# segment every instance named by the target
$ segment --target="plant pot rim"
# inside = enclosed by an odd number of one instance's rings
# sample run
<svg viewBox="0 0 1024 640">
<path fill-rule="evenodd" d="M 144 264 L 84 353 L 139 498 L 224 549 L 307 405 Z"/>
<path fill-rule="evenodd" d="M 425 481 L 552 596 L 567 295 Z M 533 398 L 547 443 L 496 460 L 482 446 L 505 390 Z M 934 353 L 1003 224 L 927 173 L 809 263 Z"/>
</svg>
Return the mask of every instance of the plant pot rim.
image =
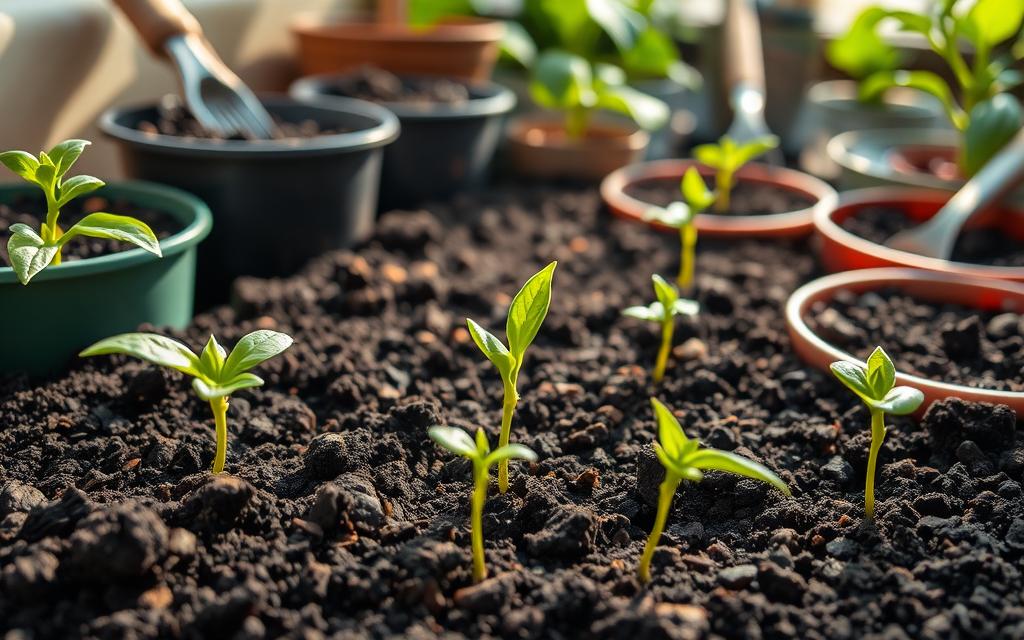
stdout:
<svg viewBox="0 0 1024 640">
<path fill-rule="evenodd" d="M 991 266 L 945 260 L 923 256 L 881 245 L 843 229 L 834 219 L 835 215 L 842 211 L 870 206 L 898 206 L 916 202 L 934 204 L 938 209 L 952 197 L 948 191 L 910 187 L 885 186 L 851 190 L 840 193 L 836 207 L 815 210 L 814 225 L 817 233 L 827 241 L 838 244 L 852 252 L 863 264 L 850 268 L 862 268 L 875 265 L 865 261 L 865 256 L 884 261 L 894 266 L 967 276 L 1024 282 L 1024 267 Z M 1006 206 L 1008 210 L 1018 211 L 1024 217 L 1024 209 Z"/>
<path fill-rule="evenodd" d="M 160 150 L 171 154 L 206 157 L 274 158 L 349 153 L 382 146 L 391 143 L 397 138 L 400 128 L 397 117 L 386 108 L 369 102 L 348 98 L 339 98 L 328 103 L 300 101 L 283 94 L 265 94 L 260 96 L 261 102 L 271 111 L 297 106 L 311 110 L 311 117 L 317 113 L 346 113 L 374 120 L 375 124 L 365 129 L 309 138 L 292 138 L 280 140 L 207 140 L 160 134 L 147 133 L 121 123 L 125 116 L 156 108 L 155 102 L 110 108 L 101 115 L 99 126 L 105 135 L 131 145 Z"/>
<path fill-rule="evenodd" d="M 890 161 L 892 152 L 897 149 L 910 147 L 949 150 L 958 148 L 957 132 L 951 129 L 937 128 L 893 129 L 880 128 L 842 132 L 830 139 L 826 146 L 826 153 L 833 162 L 845 170 L 880 180 L 899 183 L 903 185 L 956 191 L 964 184 L 964 180 L 946 180 L 924 172 L 900 172 L 893 169 Z"/>
<path fill-rule="evenodd" d="M 447 80 L 458 83 L 468 88 L 471 94 L 470 98 L 465 102 L 456 104 L 446 103 L 419 103 L 412 105 L 406 103 L 381 101 L 372 103 L 387 109 L 396 115 L 400 121 L 426 121 L 490 117 L 510 112 L 516 106 L 516 96 L 511 90 L 495 82 L 473 82 L 450 76 L 443 76 Z M 313 102 L 321 100 L 350 99 L 343 96 L 323 93 L 320 88 L 331 85 L 340 78 L 350 77 L 353 73 L 327 73 L 301 77 L 291 84 L 288 94 L 303 102 Z M 401 79 L 428 79 L 432 77 L 424 74 L 395 74 Z"/>
<path fill-rule="evenodd" d="M 813 84 L 807 91 L 807 99 L 814 104 L 838 114 L 844 113 L 843 109 L 834 107 L 835 104 L 855 103 L 869 107 L 873 106 L 888 107 L 896 106 L 917 111 L 920 113 L 903 113 L 906 118 L 916 117 L 925 122 L 942 113 L 941 104 L 927 94 L 905 87 L 892 87 L 885 91 L 882 102 L 875 105 L 862 103 L 858 99 L 858 83 L 853 80 L 838 79 L 821 81 Z"/>
<path fill-rule="evenodd" d="M 179 189 L 145 181 L 127 181 L 108 184 L 96 191 L 95 195 L 126 198 L 159 199 L 167 203 L 165 209 L 158 205 L 152 207 L 171 215 L 186 227 L 159 242 L 164 258 L 159 257 L 140 248 L 135 248 L 92 258 L 64 262 L 59 265 L 48 267 L 36 275 L 26 287 L 38 282 L 85 277 L 155 262 L 183 252 L 195 246 L 209 235 L 213 224 L 213 219 L 208 206 L 195 196 Z M 0 198 L 4 195 L 30 194 L 38 191 L 38 187 L 29 184 L 0 185 Z M 15 284 L 22 286 L 12 268 L 3 265 L 0 269 L 0 285 Z"/>
<path fill-rule="evenodd" d="M 519 115 L 509 122 L 506 135 L 511 142 L 536 150 L 553 149 L 564 151 L 574 150 L 583 151 L 599 151 L 604 148 L 628 149 L 632 151 L 640 151 L 646 147 L 650 138 L 647 132 L 634 125 L 611 119 L 595 118 L 588 126 L 586 134 L 579 140 L 572 140 L 564 136 L 557 138 L 546 137 L 542 140 L 531 139 L 527 132 L 537 129 L 547 132 L 552 131 L 564 132 L 564 122 L 560 114 L 540 113 Z M 588 135 L 594 131 L 602 131 L 613 135 L 597 136 Z"/>
<path fill-rule="evenodd" d="M 291 29 L 297 36 L 337 40 L 376 42 L 432 42 L 440 44 L 455 43 L 484 43 L 497 42 L 504 36 L 506 28 L 502 21 L 476 17 L 459 17 L 447 18 L 433 25 L 422 27 L 415 27 L 405 24 L 393 25 L 381 24 L 366 16 L 352 17 L 324 17 L 309 13 L 299 15 L 292 21 Z"/>
<path fill-rule="evenodd" d="M 994 306 L 1008 298 L 1014 300 L 1017 313 L 1024 311 L 1024 285 L 1011 282 L 903 268 L 860 269 L 829 275 L 812 281 L 800 287 L 788 299 L 785 310 L 786 324 L 795 350 L 801 359 L 819 369 L 827 371 L 829 363 L 840 360 L 850 360 L 865 364 L 850 354 L 830 344 L 813 332 L 803 317 L 815 302 L 832 298 L 838 290 L 868 291 L 887 286 L 930 285 L 930 290 L 941 291 L 950 297 L 946 300 L 937 300 L 930 295 L 921 298 L 938 302 L 961 299 L 970 294 Z M 958 397 L 966 400 L 1010 405 L 1017 413 L 1018 417 L 1024 417 L 1024 392 L 1003 391 L 943 382 L 897 372 L 897 383 L 917 388 L 925 394 L 926 400 L 916 414 L 921 415 L 932 402 L 950 397 Z"/>
<path fill-rule="evenodd" d="M 755 215 L 697 214 L 695 224 L 699 232 L 715 236 L 762 236 L 793 237 L 807 235 L 813 230 L 813 216 L 816 211 L 829 210 L 834 207 L 837 197 L 835 190 L 822 180 L 800 171 L 758 163 L 748 163 L 735 174 L 739 180 L 774 185 L 787 190 L 798 192 L 816 201 L 809 207 L 787 213 Z M 703 175 L 713 175 L 713 170 L 692 159 L 668 159 L 634 164 L 623 167 L 608 175 L 602 182 L 600 190 L 603 199 L 612 212 L 619 216 L 667 230 L 662 224 L 644 220 L 643 215 L 652 205 L 626 194 L 628 186 L 643 182 L 672 179 L 680 180 L 687 169 L 696 166 Z"/>
</svg>

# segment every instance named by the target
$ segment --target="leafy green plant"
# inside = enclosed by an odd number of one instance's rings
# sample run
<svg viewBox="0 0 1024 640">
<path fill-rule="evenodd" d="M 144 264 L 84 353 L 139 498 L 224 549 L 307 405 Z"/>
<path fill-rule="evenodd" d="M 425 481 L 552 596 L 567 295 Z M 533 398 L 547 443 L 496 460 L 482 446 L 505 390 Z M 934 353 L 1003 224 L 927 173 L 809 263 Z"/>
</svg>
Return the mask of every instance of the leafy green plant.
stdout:
<svg viewBox="0 0 1024 640">
<path fill-rule="evenodd" d="M 133 356 L 157 365 L 174 369 L 192 377 L 192 388 L 202 400 L 209 402 L 215 418 L 216 434 L 216 454 L 212 470 L 214 474 L 222 473 L 225 464 L 227 445 L 227 413 L 229 396 L 240 389 L 262 386 L 265 382 L 249 370 L 286 350 L 293 342 L 291 337 L 283 333 L 267 330 L 259 330 L 243 336 L 229 354 L 212 335 L 198 357 L 186 346 L 173 339 L 150 333 L 130 333 L 117 335 L 97 342 L 80 353 L 82 357 L 113 354 Z"/>
<path fill-rule="evenodd" d="M 144 223 L 134 218 L 101 212 L 91 213 L 64 232 L 59 225 L 60 209 L 76 198 L 89 193 L 103 186 L 104 182 L 91 176 L 79 175 L 65 179 L 67 173 L 90 142 L 83 140 L 72 139 L 60 143 L 47 152 L 40 152 L 38 158 L 25 151 L 13 150 L 0 153 L 0 163 L 24 180 L 39 187 L 45 195 L 47 211 L 45 220 L 38 232 L 24 223 L 11 224 L 8 251 L 12 268 L 23 285 L 48 266 L 61 264 L 63 246 L 77 236 L 85 236 L 112 239 L 130 243 L 158 256 L 162 255 L 158 240 L 152 230 Z"/>
<path fill-rule="evenodd" d="M 645 212 L 644 218 L 678 230 L 680 241 L 680 266 L 676 281 L 681 291 L 687 291 L 692 285 L 695 267 L 695 250 L 698 233 L 694 221 L 696 215 L 702 212 L 714 202 L 715 194 L 708 189 L 698 170 L 692 166 L 685 172 L 681 182 L 681 191 L 685 202 L 674 202 L 664 208 L 652 207 Z"/>
<path fill-rule="evenodd" d="M 489 443 L 483 429 L 477 429 L 475 442 L 464 430 L 445 426 L 433 426 L 428 431 L 429 436 L 438 444 L 451 452 L 469 459 L 473 465 L 474 488 L 471 505 L 471 532 L 474 582 L 479 582 L 488 576 L 485 562 L 482 527 L 482 513 L 486 501 L 490 469 L 495 463 L 506 464 L 512 459 L 523 459 L 531 462 L 537 459 L 536 453 L 523 445 L 517 444 L 506 444 L 491 452 Z"/>
<path fill-rule="evenodd" d="M 675 322 L 675 317 L 680 315 L 691 316 L 696 315 L 699 311 L 699 305 L 696 301 L 680 298 L 679 293 L 676 287 L 664 280 L 660 275 L 655 274 L 651 277 L 657 300 L 647 306 L 633 306 L 622 311 L 623 315 L 642 320 L 658 323 L 661 327 L 662 339 L 652 376 L 655 383 L 659 383 L 663 379 L 672 346 Z"/>
<path fill-rule="evenodd" d="M 527 349 L 538 333 L 550 307 L 552 279 L 557 262 L 552 262 L 528 280 L 514 298 L 509 307 L 506 325 L 507 347 L 496 337 L 471 319 L 467 318 L 467 327 L 476 345 L 498 370 L 502 378 L 504 391 L 501 430 L 499 438 L 499 447 L 505 447 L 509 442 L 512 418 L 519 399 L 517 381 Z M 499 460 L 499 489 L 503 494 L 508 488 L 508 460 Z"/>
<path fill-rule="evenodd" d="M 717 144 L 710 143 L 697 146 L 693 149 L 694 156 L 699 162 L 715 170 L 715 210 L 719 213 L 728 213 L 731 202 L 731 193 L 735 179 L 735 174 L 741 167 L 755 158 L 777 147 L 779 143 L 778 136 L 770 135 L 757 138 L 745 144 L 738 144 L 727 136 L 723 136 Z"/>
<path fill-rule="evenodd" d="M 877 458 L 886 434 L 884 419 L 886 414 L 897 415 L 910 414 L 919 408 L 925 398 L 919 390 L 905 386 L 895 386 L 895 368 L 890 358 L 881 347 L 877 347 L 868 358 L 866 366 L 854 361 L 838 361 L 830 365 L 833 374 L 862 400 L 869 410 L 871 417 L 871 437 L 865 491 L 865 513 L 867 518 L 874 518 L 874 483 Z"/>
<path fill-rule="evenodd" d="M 780 478 L 765 466 L 733 453 L 710 448 L 701 448 L 698 440 L 687 438 L 679 422 L 668 407 L 655 398 L 650 398 L 658 426 L 658 440 L 653 444 L 656 455 L 665 469 L 665 477 L 660 486 L 657 512 L 655 522 L 642 554 L 638 569 L 638 575 L 641 582 L 650 582 L 650 565 L 655 549 L 663 531 L 674 495 L 681 481 L 701 482 L 705 471 L 722 471 L 758 480 L 769 484 L 787 496 L 791 495 L 789 488 Z"/>
<path fill-rule="evenodd" d="M 1024 17 L 1024 3 L 1014 0 L 935 0 L 926 14 L 875 7 L 864 13 L 862 31 L 870 28 L 876 31 L 885 23 L 895 23 L 899 31 L 922 35 L 932 50 L 946 62 L 954 79 L 953 87 L 941 76 L 928 70 L 902 70 L 873 67 L 881 49 L 870 45 L 882 38 L 864 36 L 868 45 L 847 47 L 844 51 L 847 64 L 871 72 L 861 81 L 860 95 L 870 100 L 893 86 L 910 87 L 933 95 L 942 103 L 950 121 L 962 136 L 957 164 L 966 176 L 973 175 L 1018 132 L 1024 116 L 1019 102 L 1008 93 L 1024 81 L 1018 65 L 1024 57 L 1024 40 L 1017 40 L 1014 46 L 1007 46 L 1019 33 Z M 974 54 L 970 65 L 961 48 L 965 42 Z"/>
<path fill-rule="evenodd" d="M 855 79 L 860 80 L 879 72 L 887 72 L 895 70 L 903 60 L 903 55 L 880 35 L 876 27 L 889 13 L 881 7 L 868 7 L 858 15 L 845 33 L 831 41 L 826 48 L 826 57 L 831 65 Z M 868 102 L 880 101 L 881 93 L 874 96 L 860 95 L 861 100 Z"/>
</svg>

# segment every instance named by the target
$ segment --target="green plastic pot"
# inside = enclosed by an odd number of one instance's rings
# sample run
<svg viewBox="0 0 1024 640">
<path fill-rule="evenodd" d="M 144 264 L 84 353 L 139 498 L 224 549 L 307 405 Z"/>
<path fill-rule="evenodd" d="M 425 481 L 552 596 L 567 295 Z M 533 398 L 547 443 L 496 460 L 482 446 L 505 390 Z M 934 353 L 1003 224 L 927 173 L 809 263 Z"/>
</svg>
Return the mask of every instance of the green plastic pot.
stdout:
<svg viewBox="0 0 1024 640">
<path fill-rule="evenodd" d="M 34 277 L 28 285 L 21 285 L 11 267 L 0 268 L 0 373 L 46 374 L 60 370 L 83 348 L 98 340 L 115 334 L 134 330 L 143 323 L 182 329 L 191 321 L 195 287 L 196 245 L 210 233 L 213 219 L 207 207 L 197 198 L 180 190 L 144 182 L 127 182 L 103 187 L 96 195 L 112 199 L 120 199 L 169 214 L 184 226 L 181 231 L 161 241 L 162 259 L 141 249 L 132 249 L 100 257 L 66 262 L 46 269 Z M 9 203 L 20 196 L 34 195 L 38 188 L 30 185 L 0 186 L 0 203 Z"/>
</svg>

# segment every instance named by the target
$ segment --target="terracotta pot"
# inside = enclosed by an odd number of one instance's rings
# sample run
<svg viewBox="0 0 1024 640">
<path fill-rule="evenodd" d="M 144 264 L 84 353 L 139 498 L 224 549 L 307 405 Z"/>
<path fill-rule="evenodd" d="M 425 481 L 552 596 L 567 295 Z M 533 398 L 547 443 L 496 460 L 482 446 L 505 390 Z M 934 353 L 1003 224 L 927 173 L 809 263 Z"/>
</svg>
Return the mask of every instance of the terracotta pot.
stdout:
<svg viewBox="0 0 1024 640">
<path fill-rule="evenodd" d="M 833 137 L 827 144 L 826 151 L 830 160 L 840 168 L 838 182 L 841 190 L 890 185 L 922 187 L 957 191 L 965 181 L 950 172 L 947 164 L 955 158 L 959 142 L 959 134 L 951 129 L 931 128 L 913 129 L 869 129 L 845 132 Z M 937 168 L 934 159 L 940 160 Z"/>
<path fill-rule="evenodd" d="M 291 26 L 298 41 L 300 62 L 303 75 L 343 72 L 368 64 L 399 74 L 443 75 L 479 82 L 489 80 L 499 53 L 499 43 L 504 33 L 504 25 L 498 21 L 470 18 L 454 19 L 423 28 L 363 21 L 324 21 L 301 15 Z"/>
<path fill-rule="evenodd" d="M 800 358 L 814 367 L 827 371 L 831 363 L 840 360 L 858 360 L 850 354 L 828 343 L 810 329 L 804 318 L 815 302 L 832 300 L 841 290 L 859 293 L 873 290 L 897 288 L 908 296 L 935 303 L 951 303 L 986 311 L 1024 312 L 1024 286 L 1019 284 L 964 276 L 951 273 L 934 273 L 911 269 L 868 269 L 827 276 L 806 284 L 793 293 L 786 305 L 786 321 L 794 349 Z M 1018 416 L 1024 416 L 1024 393 L 963 386 L 905 374 L 897 373 L 897 383 L 919 389 L 925 396 L 925 401 L 915 416 L 920 417 L 931 403 L 951 397 L 972 401 L 1005 404 L 1014 409 Z"/>
<path fill-rule="evenodd" d="M 510 121 L 506 135 L 510 161 L 515 171 L 523 177 L 547 179 L 565 179 L 596 182 L 618 168 L 638 160 L 643 156 L 649 141 L 649 134 L 633 126 L 616 123 L 599 121 L 591 123 L 582 139 L 571 139 L 566 135 L 561 118 L 544 115 L 525 115 Z"/>
<path fill-rule="evenodd" d="M 839 196 L 838 205 L 830 209 L 824 208 L 815 212 L 814 223 L 822 264 L 830 272 L 844 271 L 877 267 L 907 267 L 974 277 L 1024 282 L 1024 267 L 1009 267 L 989 266 L 936 259 L 889 248 L 851 233 L 841 227 L 842 222 L 861 209 L 868 207 L 897 207 L 910 217 L 923 223 L 936 214 L 952 195 L 945 191 L 895 187 L 876 187 L 845 192 Z M 1024 241 L 1024 209 L 1004 207 L 991 210 L 972 219 L 965 228 L 996 226 L 1003 232 Z"/>
<path fill-rule="evenodd" d="M 698 214 L 695 224 L 700 234 L 714 236 L 796 237 L 809 235 L 813 229 L 813 215 L 815 210 L 834 210 L 837 196 L 834 189 L 820 179 L 795 170 L 755 163 L 743 166 L 736 175 L 738 181 L 768 184 L 806 196 L 816 202 L 812 207 L 791 212 L 764 215 Z M 704 177 L 714 176 L 714 171 L 691 159 L 678 160 L 665 160 L 635 164 L 624 167 L 607 176 L 601 186 L 602 198 L 614 214 L 660 227 L 657 223 L 649 223 L 643 219 L 644 212 L 653 206 L 627 194 L 627 190 L 638 183 L 666 180 L 680 181 L 687 168 L 696 166 Z"/>
</svg>

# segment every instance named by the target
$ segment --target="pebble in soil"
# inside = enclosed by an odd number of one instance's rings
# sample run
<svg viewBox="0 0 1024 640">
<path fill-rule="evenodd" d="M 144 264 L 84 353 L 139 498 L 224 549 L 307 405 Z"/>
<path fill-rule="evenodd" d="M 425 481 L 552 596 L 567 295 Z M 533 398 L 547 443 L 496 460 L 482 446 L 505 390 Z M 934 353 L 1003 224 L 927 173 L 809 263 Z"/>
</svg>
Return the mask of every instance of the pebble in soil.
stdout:
<svg viewBox="0 0 1024 640">
<path fill-rule="evenodd" d="M 0 380 L 0 628 L 21 637 L 447 637 L 862 638 L 1020 637 L 1024 631 L 1022 592 L 1024 443 L 1009 409 L 951 401 L 932 407 L 922 425 L 895 418 L 881 454 L 876 524 L 861 522 L 869 434 L 867 414 L 830 375 L 805 368 L 792 354 L 781 316 L 787 295 L 815 272 L 806 244 L 701 242 L 696 293 L 703 314 L 679 325 L 675 359 L 663 386 L 654 388 L 646 375 L 659 344 L 651 326 L 620 317 L 619 309 L 648 300 L 650 272 L 673 273 L 677 238 L 611 218 L 601 210 L 596 192 L 503 188 L 426 211 L 386 213 L 365 247 L 324 255 L 294 279 L 238 281 L 232 305 L 201 315 L 178 338 L 200 345 L 212 331 L 229 344 L 257 326 L 294 334 L 296 346 L 258 371 L 268 384 L 232 398 L 227 477 L 208 477 L 215 446 L 208 408 L 194 398 L 183 377 L 127 358 L 91 359 L 50 380 Z M 471 585 L 468 522 L 471 467 L 429 442 L 424 430 L 435 422 L 497 431 L 501 381 L 464 331 L 465 315 L 498 330 L 510 297 L 524 280 L 552 258 L 560 261 L 551 311 L 524 366 L 513 436 L 541 454 L 537 465 L 515 464 L 509 493 L 492 492 L 483 517 L 491 579 Z M 785 499 L 761 483 L 715 472 L 679 491 L 646 588 L 639 587 L 633 573 L 655 513 L 649 502 L 660 466 L 650 464 L 655 425 L 647 402 L 653 392 L 677 410 L 687 434 L 768 464 L 792 486 L 795 498 Z"/>
</svg>

